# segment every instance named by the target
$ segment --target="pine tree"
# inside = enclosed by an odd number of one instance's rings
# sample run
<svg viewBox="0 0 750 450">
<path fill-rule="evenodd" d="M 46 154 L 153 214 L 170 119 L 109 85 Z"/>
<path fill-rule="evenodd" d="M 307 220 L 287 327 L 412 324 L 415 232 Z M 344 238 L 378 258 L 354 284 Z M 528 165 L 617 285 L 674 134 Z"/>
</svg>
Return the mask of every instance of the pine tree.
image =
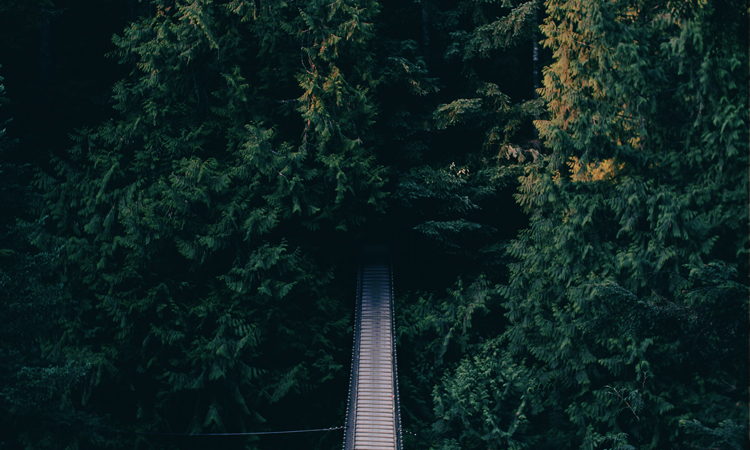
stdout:
<svg viewBox="0 0 750 450">
<path fill-rule="evenodd" d="M 113 87 L 116 115 L 98 127 L 79 132 L 69 158 L 57 160 L 57 175 L 39 177 L 38 186 L 47 192 L 48 212 L 55 229 L 37 239 L 41 245 L 63 251 L 59 263 L 68 295 L 76 305 L 65 316 L 67 330 L 62 345 L 93 361 L 93 370 L 80 397 L 87 410 L 111 415 L 116 424 L 137 429 L 181 432 L 258 430 L 264 426 L 269 406 L 291 393 L 307 391 L 342 370 L 332 355 L 345 335 L 350 312 L 327 287 L 333 273 L 308 250 L 318 246 L 310 230 L 349 230 L 382 209 L 383 170 L 371 156 L 369 127 L 375 111 L 370 92 L 376 81 L 371 77 L 368 45 L 376 2 L 309 2 L 300 9 L 286 3 L 151 1 L 150 12 L 114 38 L 120 62 L 133 68 L 130 76 Z"/>
</svg>

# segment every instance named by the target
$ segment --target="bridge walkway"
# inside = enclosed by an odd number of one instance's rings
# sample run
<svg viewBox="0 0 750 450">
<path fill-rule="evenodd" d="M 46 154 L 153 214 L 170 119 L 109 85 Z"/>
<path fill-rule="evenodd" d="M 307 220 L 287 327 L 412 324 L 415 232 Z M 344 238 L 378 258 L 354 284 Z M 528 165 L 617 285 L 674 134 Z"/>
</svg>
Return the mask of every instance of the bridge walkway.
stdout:
<svg viewBox="0 0 750 450">
<path fill-rule="evenodd" d="M 402 450 L 402 444 L 399 408 L 394 327 L 392 270 L 389 253 L 386 246 L 365 246 L 359 270 L 353 358 L 344 445 L 344 450 Z"/>
</svg>

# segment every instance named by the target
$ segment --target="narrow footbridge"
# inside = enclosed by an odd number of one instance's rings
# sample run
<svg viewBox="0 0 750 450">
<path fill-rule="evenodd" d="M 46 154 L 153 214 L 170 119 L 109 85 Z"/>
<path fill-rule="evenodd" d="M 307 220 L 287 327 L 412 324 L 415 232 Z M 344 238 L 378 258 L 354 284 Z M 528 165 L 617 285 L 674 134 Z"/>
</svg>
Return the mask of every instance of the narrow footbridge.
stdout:
<svg viewBox="0 0 750 450">
<path fill-rule="evenodd" d="M 398 396 L 393 299 L 392 270 L 388 249 L 384 246 L 364 246 L 359 269 L 353 354 L 344 443 L 343 450 L 402 450 L 402 443 Z"/>
</svg>

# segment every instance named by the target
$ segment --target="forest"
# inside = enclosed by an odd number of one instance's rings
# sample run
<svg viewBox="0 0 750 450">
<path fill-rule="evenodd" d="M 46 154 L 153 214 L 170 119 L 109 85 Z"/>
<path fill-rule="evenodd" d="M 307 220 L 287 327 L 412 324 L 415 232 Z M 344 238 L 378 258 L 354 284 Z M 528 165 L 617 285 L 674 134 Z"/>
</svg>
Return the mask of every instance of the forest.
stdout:
<svg viewBox="0 0 750 450">
<path fill-rule="evenodd" d="M 749 18 L 747 1 L 723 0 L 0 0 L 0 449 L 339 449 L 342 444 L 351 358 L 358 251 L 364 243 L 388 244 L 393 258 L 400 400 L 405 449 L 745 450 L 750 447 L 750 401 Z M 333 430 L 290 434 L 240 434 L 329 428 Z"/>
</svg>

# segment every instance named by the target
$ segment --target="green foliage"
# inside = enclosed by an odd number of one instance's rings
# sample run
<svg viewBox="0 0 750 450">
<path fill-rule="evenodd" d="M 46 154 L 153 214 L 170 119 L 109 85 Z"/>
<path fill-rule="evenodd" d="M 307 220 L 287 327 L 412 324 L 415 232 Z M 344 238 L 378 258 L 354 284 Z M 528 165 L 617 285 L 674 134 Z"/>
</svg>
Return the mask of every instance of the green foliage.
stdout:
<svg viewBox="0 0 750 450">
<path fill-rule="evenodd" d="M 538 144 L 532 141 L 529 131 L 532 119 L 542 112 L 542 101 L 534 99 L 532 84 L 524 85 L 525 62 L 531 58 L 531 45 L 526 52 L 522 45 L 531 43 L 538 3 L 469 1 L 454 3 L 422 2 L 421 19 L 424 35 L 422 41 L 426 72 L 413 71 L 441 88 L 426 94 L 420 104 L 399 112 L 398 120 L 415 118 L 409 134 L 399 134 L 393 145 L 403 150 L 404 159 L 398 159 L 399 177 L 393 193 L 394 207 L 404 225 L 409 224 L 412 234 L 409 246 L 421 240 L 429 251 L 442 256 L 424 263 L 430 273 L 423 288 L 433 292 L 407 293 L 397 301 L 402 306 L 399 348 L 402 402 L 406 426 L 427 439 L 406 438 L 407 444 L 423 448 L 431 444 L 440 448 L 465 448 L 477 444 L 476 431 L 466 428 L 473 413 L 466 410 L 465 387 L 496 369 L 503 376 L 510 373 L 498 366 L 485 339 L 495 339 L 500 325 L 487 313 L 499 305 L 492 285 L 504 279 L 507 241 L 523 218 L 514 216 L 502 203 L 513 206 L 508 189 L 524 171 L 524 164 L 540 158 Z M 469 369 L 460 359 L 465 355 L 483 360 L 490 366 L 480 374 L 468 375 Z M 492 400 L 478 400 L 473 404 L 480 410 L 493 410 Z M 454 277 L 461 277 L 445 296 L 434 287 L 448 285 Z M 477 397 L 484 399 L 498 395 L 489 384 Z M 461 429 L 473 435 L 468 441 L 461 437 Z M 499 432 L 490 424 L 483 434 Z M 450 378 L 456 372 L 460 380 Z"/>
<path fill-rule="evenodd" d="M 75 411 L 71 396 L 87 373 L 88 366 L 86 360 L 63 357 L 52 347 L 61 332 L 57 319 L 67 305 L 53 268 L 54 253 L 35 252 L 30 242 L 33 235 L 39 232 L 41 222 L 31 220 L 38 206 L 29 184 L 31 175 L 29 167 L 5 162 L 16 149 L 17 141 L 8 139 L 4 127 L 0 132 L 0 209 L 6 212 L 0 219 L 0 315 L 2 322 L 0 329 L 0 448 L 57 449 L 75 448 L 98 439 L 90 430 L 99 425 L 98 420 L 87 414 Z M 0 84 L 0 105 L 6 103 L 4 84 Z"/>
<path fill-rule="evenodd" d="M 389 48 L 389 54 L 385 57 L 387 64 L 383 71 L 383 82 L 392 85 L 406 85 L 410 94 L 420 96 L 424 96 L 436 93 L 440 91 L 437 78 L 430 77 L 426 62 L 423 56 L 419 56 L 418 42 L 408 39 L 395 43 L 390 43 L 394 48 Z"/>
<path fill-rule="evenodd" d="M 723 359 L 726 354 L 747 355 L 747 279 L 732 283 L 730 274 L 738 265 L 746 273 L 748 213 L 747 146 L 747 47 L 733 38 L 746 11 L 736 7 L 732 21 L 711 2 L 691 6 L 637 2 L 614 3 L 549 1 L 543 30 L 556 61 L 546 69 L 543 96 L 548 105 L 549 119 L 535 122 L 552 154 L 528 165 L 516 200 L 531 214 L 531 224 L 508 249 L 517 262 L 511 265 L 511 283 L 501 288 L 510 325 L 501 338 L 512 360 L 533 370 L 528 382 L 537 382 L 536 400 L 544 409 L 529 420 L 543 447 L 564 443 L 569 448 L 655 448 L 687 446 L 691 440 L 683 424 L 698 420 L 711 430 L 728 420 L 721 430 L 747 426 L 747 365 Z M 702 260 L 725 260 L 704 266 Z"/>
<path fill-rule="evenodd" d="M 13 144 L 0 130 L 0 199 L 7 214 L 0 217 L 0 438 L 4 447 L 200 447 L 204 442 L 106 433 L 101 428 L 186 433 L 327 427 L 341 419 L 351 328 L 351 268 L 332 268 L 350 243 L 372 232 L 395 239 L 404 252 L 429 257 L 399 266 L 398 327 L 402 406 L 409 447 L 423 448 L 747 448 L 748 342 L 748 59 L 746 6 L 732 0 L 692 2 L 486 1 L 380 3 L 368 0 L 288 2 L 157 0 L 109 3 L 131 11 L 132 24 L 114 38 L 114 56 L 130 74 L 112 88 L 112 110 L 101 122 L 72 133 L 74 147 L 35 179 L 38 196 L 28 181 L 31 168 L 6 162 Z M 0 10 L 20 19 L 7 28 L 1 50 L 30 48 L 21 35 L 53 18 L 65 24 L 68 3 L 5 1 Z M 541 89 L 534 93 L 538 34 L 540 19 L 545 40 L 539 60 L 552 57 Z M 18 129 L 56 137 L 66 125 L 56 123 Z M 230 447 L 286 447 L 250 437 L 225 444 Z M 319 411 L 312 415 L 297 410 L 311 398 Z M 514 206 L 507 187 L 520 183 Z M 312 447 L 330 448 L 323 437 Z M 61 87 L 74 83 L 60 74 Z"/>
<path fill-rule="evenodd" d="M 460 278 L 456 284 L 455 289 L 448 290 L 448 297 L 440 300 L 435 299 L 433 295 L 421 296 L 407 309 L 403 310 L 403 323 L 408 324 L 399 328 L 399 335 L 404 339 L 422 340 L 419 346 L 425 346 L 419 353 L 433 356 L 433 361 L 425 360 L 425 364 L 441 365 L 446 354 L 452 345 L 457 345 L 460 352 L 465 352 L 471 340 L 472 317 L 478 313 L 486 313 L 488 304 L 491 300 L 490 293 L 490 287 L 485 277 L 480 277 L 466 288 Z"/>
<path fill-rule="evenodd" d="M 308 392 L 343 369 L 331 356 L 345 335 L 350 312 L 328 288 L 333 273 L 311 251 L 308 230 L 346 230 L 382 210 L 383 170 L 370 154 L 368 129 L 375 110 L 368 91 L 374 87 L 368 52 L 375 2 L 307 3 L 302 10 L 286 3 L 153 1 L 153 15 L 139 19 L 113 40 L 121 63 L 132 67 L 131 75 L 112 89 L 117 117 L 75 135 L 76 144 L 68 158 L 56 160 L 57 174 L 39 176 L 37 186 L 46 192 L 47 212 L 55 228 L 37 238 L 39 246 L 61 249 L 58 264 L 67 293 L 78 304 L 64 313 L 61 346 L 90 356 L 93 361 L 80 399 L 87 411 L 112 415 L 114 427 L 181 432 L 260 430 L 271 405 L 295 393 Z"/>
<path fill-rule="evenodd" d="M 449 167 L 442 169 L 434 169 L 425 166 L 417 167 L 401 177 L 394 199 L 400 202 L 402 206 L 420 211 L 430 210 L 437 220 L 429 220 L 413 228 L 418 231 L 433 238 L 447 247 L 460 248 L 456 238 L 465 238 L 473 232 L 489 234 L 494 230 L 490 226 L 465 220 L 467 213 L 480 209 L 478 202 L 493 195 L 502 180 L 489 180 L 489 170 L 472 175 L 467 167 L 457 167 L 453 162 Z"/>
<path fill-rule="evenodd" d="M 476 57 L 489 58 L 494 50 L 506 48 L 517 45 L 532 34 L 535 23 L 534 15 L 539 7 L 539 3 L 535 0 L 519 3 L 508 1 L 494 2 L 472 1 L 462 1 L 449 15 L 452 21 L 458 21 L 465 17 L 471 17 L 473 27 L 468 30 L 460 29 L 451 33 L 452 41 L 445 55 L 451 57 L 459 57 L 466 61 Z M 506 14 L 496 14 L 501 10 Z"/>
<path fill-rule="evenodd" d="M 688 429 L 688 433 L 697 437 L 698 442 L 702 445 L 709 448 L 733 449 L 742 449 L 746 443 L 746 438 L 745 434 L 746 428 L 740 423 L 729 420 L 722 421 L 716 428 L 710 428 L 705 426 L 697 420 L 681 422 L 680 424 Z"/>
<path fill-rule="evenodd" d="M 555 61 L 546 69 L 542 99 L 547 103 L 548 119 L 535 122 L 547 148 L 504 172 L 521 174 L 516 200 L 530 216 L 531 225 L 506 247 L 511 258 L 509 282 L 486 294 L 503 296 L 506 323 L 499 320 L 481 343 L 476 337 L 447 368 L 428 371 L 419 366 L 420 383 L 434 383 L 432 448 L 581 448 L 585 449 L 682 448 L 747 448 L 748 401 L 747 324 L 748 135 L 747 44 L 733 38 L 746 32 L 746 8 L 734 3 L 580 2 L 548 1 L 543 31 Z M 484 99 L 474 96 L 443 105 L 435 112 L 440 126 L 452 126 L 464 120 L 488 130 L 482 119 Z M 466 185 L 442 183 L 450 189 L 417 189 L 405 182 L 402 197 L 409 201 L 454 191 L 453 206 L 476 205 Z M 470 49 L 482 56 L 478 43 L 500 45 L 504 40 L 463 38 L 454 55 Z M 467 224 L 451 221 L 421 225 L 423 233 L 452 232 Z M 418 323 L 432 316 L 426 311 L 409 319 Z M 504 126 L 509 121 L 487 115 L 487 121 Z M 511 155 L 525 147 L 503 144 Z M 432 345 L 418 348 L 442 348 L 434 335 Z"/>
<path fill-rule="evenodd" d="M 453 251 L 460 249 L 470 253 L 491 243 L 486 238 L 495 232 L 496 215 L 482 212 L 483 205 L 491 205 L 502 193 L 503 188 L 518 177 L 520 170 L 515 160 L 537 159 L 537 149 L 520 130 L 541 112 L 542 101 L 533 99 L 533 92 L 513 83 L 521 74 L 517 44 L 529 41 L 538 4 L 533 1 L 518 5 L 469 1 L 464 1 L 443 10 L 428 9 L 441 33 L 450 37 L 447 42 L 440 42 L 444 47 L 444 60 L 433 63 L 432 73 L 442 73 L 446 88 L 427 97 L 433 106 L 423 117 L 431 136 L 425 141 L 425 134 L 413 137 L 422 140 L 422 156 L 418 163 L 401 172 L 393 198 L 415 216 L 413 229 Z M 518 96 L 520 90 L 527 99 L 513 100 L 510 95 Z M 460 76 L 447 72 L 455 72 L 455 67 L 461 67 Z M 451 140 L 443 144 L 443 136 Z M 526 142 L 518 144 L 525 136 Z"/>
<path fill-rule="evenodd" d="M 532 448 L 535 440 L 526 435 L 530 430 L 527 414 L 535 414 L 542 410 L 539 400 L 533 396 L 537 386 L 527 367 L 514 363 L 510 357 L 502 354 L 502 347 L 497 340 L 492 340 L 479 347 L 474 355 L 465 359 L 452 371 L 446 374 L 434 391 L 435 413 L 438 419 L 435 425 L 435 432 L 444 436 L 460 435 L 458 438 L 443 438 L 439 448 L 448 449 L 457 442 L 462 449 L 485 448 L 495 449 L 502 448 L 517 449 Z"/>
<path fill-rule="evenodd" d="M 536 25 L 536 17 L 539 3 L 534 0 L 518 4 L 509 1 L 493 2 L 468 0 L 461 2 L 446 14 L 448 26 L 454 29 L 450 33 L 451 38 L 444 56 L 449 63 L 463 65 L 462 85 L 460 92 L 461 97 L 440 105 L 433 112 L 434 127 L 438 130 L 461 124 L 467 130 L 483 134 L 482 153 L 496 157 L 506 157 L 512 152 L 513 140 L 520 127 L 542 112 L 542 101 L 533 98 L 532 89 L 524 89 L 521 99 L 512 100 L 511 95 L 518 95 L 519 85 L 523 85 L 518 52 L 522 43 L 528 42 Z M 485 67 L 489 58 L 497 60 L 497 66 L 489 70 Z M 533 145 L 526 143 L 523 148 L 533 149 Z"/>
<path fill-rule="evenodd" d="M 399 379 L 401 402 L 410 406 L 402 410 L 402 414 L 408 421 L 410 430 L 419 430 L 421 435 L 428 436 L 431 440 L 440 439 L 439 434 L 450 427 L 442 424 L 438 429 L 438 434 L 433 433 L 424 418 L 445 413 L 433 411 L 433 390 L 443 389 L 458 390 L 460 386 L 446 387 L 441 381 L 443 374 L 457 363 L 463 355 L 483 346 L 477 343 L 483 333 L 474 326 L 497 303 L 493 297 L 492 287 L 485 277 L 481 276 L 469 285 L 460 280 L 442 296 L 430 294 L 416 294 L 414 299 L 407 296 L 399 299 L 397 311 L 400 373 L 407 374 Z M 442 402 L 440 408 L 454 408 L 452 401 L 461 395 L 457 394 Z"/>
</svg>

